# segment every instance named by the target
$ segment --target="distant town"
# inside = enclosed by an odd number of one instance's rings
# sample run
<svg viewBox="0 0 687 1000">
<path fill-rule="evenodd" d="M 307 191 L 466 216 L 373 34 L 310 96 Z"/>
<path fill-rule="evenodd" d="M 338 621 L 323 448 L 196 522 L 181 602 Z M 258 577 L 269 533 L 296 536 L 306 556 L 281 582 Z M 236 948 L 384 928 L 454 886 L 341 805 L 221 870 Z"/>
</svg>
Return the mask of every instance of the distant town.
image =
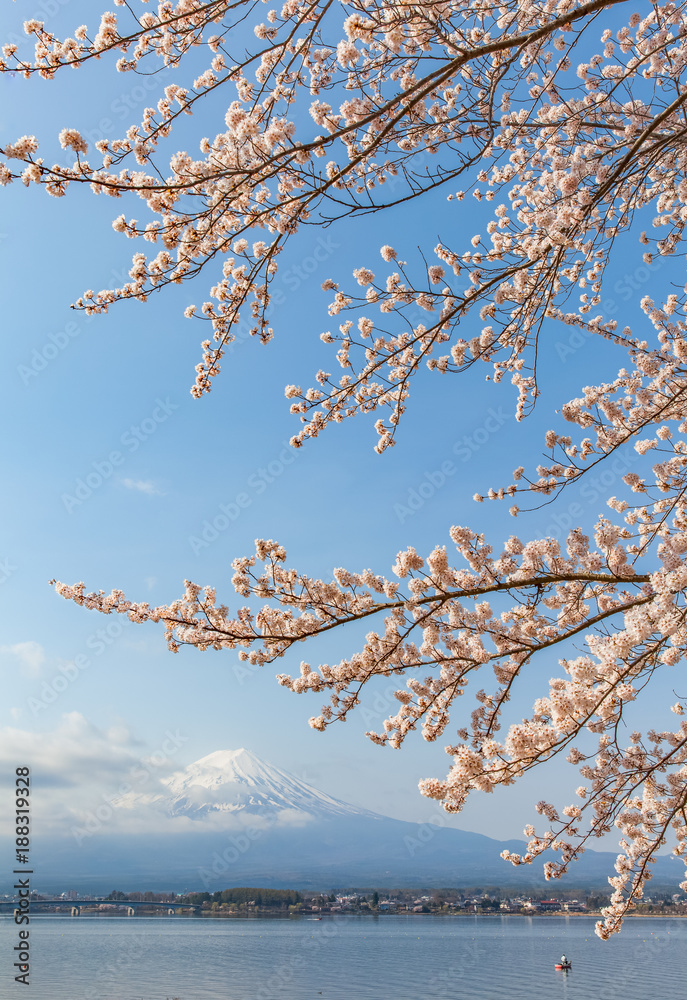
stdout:
<svg viewBox="0 0 687 1000">
<path fill-rule="evenodd" d="M 133 916 L 137 914 L 192 915 L 216 917 L 249 916 L 316 916 L 347 914 L 375 915 L 392 914 L 518 914 L 523 915 L 568 914 L 595 915 L 610 902 L 609 896 L 601 893 L 577 898 L 570 894 L 551 898 L 535 890 L 529 895 L 509 895 L 497 888 L 451 889 L 431 890 L 418 894 L 417 890 L 387 890 L 363 889 L 318 893 L 251 887 L 238 887 L 215 892 L 190 892 L 186 893 L 114 890 L 107 896 L 81 895 L 74 889 L 55 895 L 32 892 L 30 909 L 34 913 L 66 913 L 75 916 L 89 913 L 120 914 Z M 687 896 L 683 893 L 660 893 L 644 899 L 633 912 L 638 915 L 658 915 L 687 916 Z M 0 896 L 0 906 L 9 906 L 15 901 L 11 895 Z"/>
</svg>

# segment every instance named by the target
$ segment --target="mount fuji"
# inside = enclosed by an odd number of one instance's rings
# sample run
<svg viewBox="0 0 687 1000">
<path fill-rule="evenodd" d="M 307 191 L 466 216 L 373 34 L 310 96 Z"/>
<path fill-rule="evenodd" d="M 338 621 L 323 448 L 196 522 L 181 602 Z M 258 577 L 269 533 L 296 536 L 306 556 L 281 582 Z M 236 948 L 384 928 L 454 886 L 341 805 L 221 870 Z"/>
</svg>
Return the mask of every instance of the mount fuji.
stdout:
<svg viewBox="0 0 687 1000">
<path fill-rule="evenodd" d="M 517 889 L 545 885 L 541 862 L 515 868 L 499 857 L 504 849 L 524 854 L 525 844 L 518 840 L 501 841 L 458 829 L 395 820 L 338 800 L 244 749 L 216 751 L 157 782 L 154 792 L 132 791 L 120 797 L 110 819 L 72 828 L 69 837 L 34 838 L 34 866 L 41 873 L 39 891 L 71 888 L 94 895 L 117 888 L 185 891 L 214 890 L 240 885 L 321 890 L 347 886 L 394 887 L 499 886 Z M 565 886 L 607 890 L 607 876 L 613 873 L 615 854 L 587 851 L 574 867 Z M 655 869 L 656 881 L 678 884 L 682 865 L 659 857 Z"/>
<path fill-rule="evenodd" d="M 381 819 L 376 814 L 338 800 L 277 767 L 269 764 L 250 751 L 242 748 L 234 751 L 217 751 L 193 763 L 164 781 L 169 791 L 167 810 L 171 816 L 186 816 L 196 820 L 217 816 L 255 815 L 260 818 L 282 819 L 323 820 L 355 816 Z"/>
</svg>

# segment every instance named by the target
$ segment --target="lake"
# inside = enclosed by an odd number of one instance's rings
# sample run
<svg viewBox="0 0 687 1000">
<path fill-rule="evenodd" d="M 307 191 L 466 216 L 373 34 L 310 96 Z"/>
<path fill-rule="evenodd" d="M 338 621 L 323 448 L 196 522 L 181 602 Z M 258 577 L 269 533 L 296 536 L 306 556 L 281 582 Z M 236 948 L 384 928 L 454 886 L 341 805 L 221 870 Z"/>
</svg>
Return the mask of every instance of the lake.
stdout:
<svg viewBox="0 0 687 1000">
<path fill-rule="evenodd" d="M 649 997 L 687 999 L 686 953 L 687 920 L 637 917 L 627 920 L 623 932 L 605 944 L 594 936 L 594 918 L 571 916 L 526 917 L 514 916 L 342 916 L 314 919 L 218 919 L 185 917 L 33 916 L 30 924 L 31 988 L 15 983 L 12 950 L 17 941 L 17 929 L 10 916 L 0 916 L 0 998 L 7 1000 L 29 997 L 33 1000 L 155 1000 L 345 1000 L 531 1000 L 645 1000 Z M 574 962 L 570 973 L 554 971 L 554 964 L 563 952 Z"/>
</svg>

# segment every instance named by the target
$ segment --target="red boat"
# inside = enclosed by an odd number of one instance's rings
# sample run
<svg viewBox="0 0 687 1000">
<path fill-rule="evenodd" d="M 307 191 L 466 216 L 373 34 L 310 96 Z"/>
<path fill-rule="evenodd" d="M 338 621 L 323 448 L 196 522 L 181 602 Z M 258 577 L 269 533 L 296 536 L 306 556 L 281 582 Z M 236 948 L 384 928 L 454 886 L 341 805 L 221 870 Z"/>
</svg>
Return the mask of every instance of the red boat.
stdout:
<svg viewBox="0 0 687 1000">
<path fill-rule="evenodd" d="M 572 966 L 571 962 L 564 954 L 561 958 L 560 962 L 555 964 L 555 969 L 558 970 L 565 970 L 563 971 L 571 970 Z"/>
</svg>

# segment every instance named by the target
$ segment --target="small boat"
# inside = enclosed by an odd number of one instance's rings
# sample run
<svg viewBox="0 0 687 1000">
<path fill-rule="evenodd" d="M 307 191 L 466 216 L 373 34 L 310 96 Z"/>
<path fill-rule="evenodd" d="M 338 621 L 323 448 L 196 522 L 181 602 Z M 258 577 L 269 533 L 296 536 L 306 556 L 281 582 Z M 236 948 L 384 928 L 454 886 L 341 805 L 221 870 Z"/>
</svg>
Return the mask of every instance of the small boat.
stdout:
<svg viewBox="0 0 687 1000">
<path fill-rule="evenodd" d="M 571 970 L 573 964 L 569 961 L 565 963 L 555 963 L 555 970 L 562 970 L 566 971 Z"/>
</svg>

